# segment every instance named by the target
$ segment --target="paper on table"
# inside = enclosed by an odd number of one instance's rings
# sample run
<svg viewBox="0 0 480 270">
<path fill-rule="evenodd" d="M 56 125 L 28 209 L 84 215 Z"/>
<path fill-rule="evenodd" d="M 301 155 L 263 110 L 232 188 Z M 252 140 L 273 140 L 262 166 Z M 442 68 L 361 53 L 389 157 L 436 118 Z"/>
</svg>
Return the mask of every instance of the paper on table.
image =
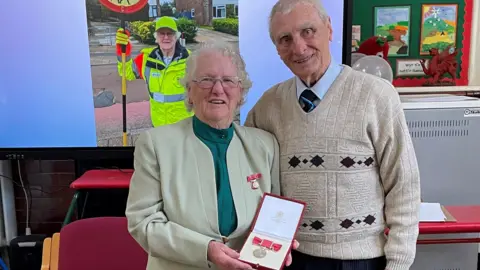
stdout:
<svg viewBox="0 0 480 270">
<path fill-rule="evenodd" d="M 261 207 L 261 209 L 257 218 L 254 230 L 267 235 L 273 235 L 280 238 L 286 238 L 293 237 L 297 229 L 298 223 L 302 213 L 304 205 L 299 203 L 271 196 L 266 196 Z"/>
<path fill-rule="evenodd" d="M 439 203 L 421 203 L 420 212 L 420 222 L 443 222 L 447 219 Z"/>
</svg>

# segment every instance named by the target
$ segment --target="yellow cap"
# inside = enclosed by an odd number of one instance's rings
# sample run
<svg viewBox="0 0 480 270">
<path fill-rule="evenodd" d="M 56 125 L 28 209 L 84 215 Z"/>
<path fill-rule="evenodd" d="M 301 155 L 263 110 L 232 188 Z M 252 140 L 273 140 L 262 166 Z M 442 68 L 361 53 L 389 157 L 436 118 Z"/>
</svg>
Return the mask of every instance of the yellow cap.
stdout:
<svg viewBox="0 0 480 270">
<path fill-rule="evenodd" d="M 168 16 L 162 16 L 164 17 L 160 17 L 156 22 L 155 27 L 155 31 L 156 31 L 161 28 L 168 28 L 172 30 L 173 31 L 178 32 L 177 24 L 173 18 Z"/>
</svg>

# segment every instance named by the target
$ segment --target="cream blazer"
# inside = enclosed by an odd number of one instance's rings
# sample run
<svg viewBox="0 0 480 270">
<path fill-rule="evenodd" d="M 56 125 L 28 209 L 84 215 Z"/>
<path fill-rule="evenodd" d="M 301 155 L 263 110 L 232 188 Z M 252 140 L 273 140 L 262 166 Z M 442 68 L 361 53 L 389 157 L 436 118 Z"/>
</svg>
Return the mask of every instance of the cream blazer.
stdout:
<svg viewBox="0 0 480 270">
<path fill-rule="evenodd" d="M 207 248 L 210 241 L 225 241 L 219 233 L 215 174 L 213 158 L 208 147 L 195 136 L 192 126 L 192 118 L 188 118 L 175 124 L 153 128 L 140 135 L 136 143 L 134 155 L 134 172 L 131 181 L 126 211 L 129 231 L 133 237 L 149 253 L 147 270 L 176 270 L 215 269 L 214 265 L 207 261 Z M 277 141 L 273 135 L 262 130 L 234 124 L 234 135 L 227 152 L 227 163 L 232 191 L 238 219 L 238 227 L 231 235 L 227 236 L 226 245 L 239 250 L 244 242 L 256 212 L 260 200 L 264 192 L 279 193 L 279 150 Z M 247 180 L 247 176 L 260 172 L 262 176 L 258 181 L 260 187 L 255 190 Z"/>
</svg>

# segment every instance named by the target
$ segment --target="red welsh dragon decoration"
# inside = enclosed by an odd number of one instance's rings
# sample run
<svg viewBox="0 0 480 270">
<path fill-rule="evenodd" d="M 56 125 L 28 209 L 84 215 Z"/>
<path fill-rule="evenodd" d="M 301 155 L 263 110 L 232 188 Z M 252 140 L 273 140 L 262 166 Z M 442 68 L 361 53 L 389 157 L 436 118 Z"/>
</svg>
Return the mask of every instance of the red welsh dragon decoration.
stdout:
<svg viewBox="0 0 480 270">
<path fill-rule="evenodd" d="M 430 55 L 432 57 L 428 64 L 428 67 L 425 66 L 426 59 L 420 59 L 420 63 L 424 72 L 428 76 L 432 78 L 426 82 L 423 86 L 440 86 L 455 85 L 456 76 L 457 68 L 457 61 L 456 59 L 457 51 L 453 46 L 449 46 L 441 52 L 436 48 L 429 49 Z M 444 77 L 445 74 L 449 74 L 451 78 Z"/>
</svg>

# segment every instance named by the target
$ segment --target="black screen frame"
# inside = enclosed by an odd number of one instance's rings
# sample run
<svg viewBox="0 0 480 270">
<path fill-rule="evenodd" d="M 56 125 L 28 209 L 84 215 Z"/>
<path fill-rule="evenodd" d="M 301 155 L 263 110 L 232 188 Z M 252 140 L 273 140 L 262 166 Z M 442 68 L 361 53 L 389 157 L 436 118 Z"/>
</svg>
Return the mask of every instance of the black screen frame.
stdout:
<svg viewBox="0 0 480 270">
<path fill-rule="evenodd" d="M 92 160 L 115 159 L 129 159 L 133 158 L 134 146 L 120 147 L 65 147 L 33 148 L 0 148 L 0 160 L 22 160 L 26 159 L 49 160 Z M 353 0 L 344 0 L 343 32 L 342 63 L 349 66 L 351 65 L 351 50 L 352 30 Z"/>
<path fill-rule="evenodd" d="M 343 30 L 342 59 L 342 63 L 345 65 L 351 66 L 352 44 L 352 38 L 353 4 L 353 0 L 344 0 L 344 15 Z"/>
</svg>

